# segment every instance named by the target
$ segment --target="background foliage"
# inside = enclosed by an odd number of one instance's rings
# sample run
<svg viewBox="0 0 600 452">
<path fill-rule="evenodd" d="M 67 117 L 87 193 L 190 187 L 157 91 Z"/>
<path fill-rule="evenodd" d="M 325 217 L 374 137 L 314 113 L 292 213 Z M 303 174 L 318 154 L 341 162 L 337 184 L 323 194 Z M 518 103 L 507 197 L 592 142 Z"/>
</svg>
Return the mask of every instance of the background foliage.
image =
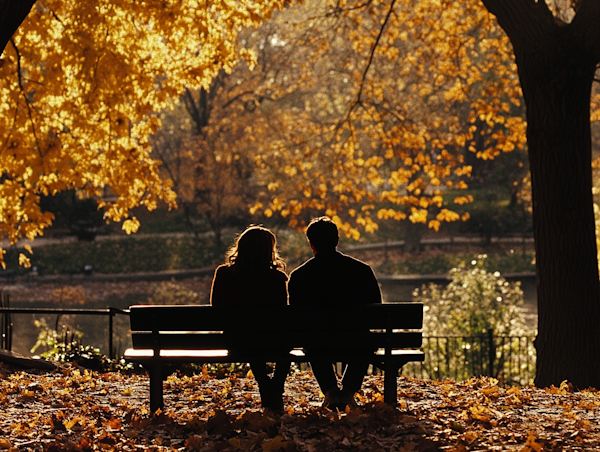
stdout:
<svg viewBox="0 0 600 452">
<path fill-rule="evenodd" d="M 507 383 L 528 384 L 533 377 L 533 369 L 525 364 L 533 361 L 527 355 L 533 356 L 536 352 L 529 341 L 523 349 L 519 337 L 536 335 L 535 329 L 527 325 L 520 282 L 510 283 L 503 279 L 498 271 L 488 272 L 485 268 L 485 260 L 487 256 L 483 255 L 467 264 L 463 264 L 449 272 L 450 282 L 446 288 L 431 284 L 415 292 L 413 300 L 425 303 L 423 335 L 430 338 L 423 348 L 429 357 L 423 365 L 432 379 L 440 375 L 453 375 L 455 379 L 462 380 L 471 375 L 471 369 L 486 372 L 491 376 L 503 378 Z M 488 338 L 490 334 L 505 338 L 500 345 Z M 515 368 L 509 365 L 511 360 L 517 360 L 523 364 Z M 457 339 L 438 341 L 431 339 L 451 336 Z M 492 370 L 487 359 L 491 355 L 494 359 Z M 480 359 L 481 364 L 472 362 Z"/>
</svg>

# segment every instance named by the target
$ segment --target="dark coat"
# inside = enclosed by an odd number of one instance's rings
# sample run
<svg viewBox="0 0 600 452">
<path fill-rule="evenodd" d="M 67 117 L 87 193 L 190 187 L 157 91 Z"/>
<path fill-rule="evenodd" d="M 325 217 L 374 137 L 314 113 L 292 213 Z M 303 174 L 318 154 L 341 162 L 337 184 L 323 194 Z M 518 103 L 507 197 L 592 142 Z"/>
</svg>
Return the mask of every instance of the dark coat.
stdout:
<svg viewBox="0 0 600 452">
<path fill-rule="evenodd" d="M 380 289 L 376 278 L 370 266 L 356 259 L 333 250 L 329 252 L 320 252 L 314 257 L 310 259 L 291 273 L 288 288 L 290 305 L 323 306 L 346 306 L 381 303 L 382 299 Z"/>
<path fill-rule="evenodd" d="M 211 288 L 211 304 L 215 306 L 233 306 L 238 307 L 251 306 L 278 306 L 287 304 L 287 276 L 284 272 L 274 269 L 252 272 L 241 275 L 235 271 L 235 266 L 221 265 L 216 269 Z"/>
</svg>

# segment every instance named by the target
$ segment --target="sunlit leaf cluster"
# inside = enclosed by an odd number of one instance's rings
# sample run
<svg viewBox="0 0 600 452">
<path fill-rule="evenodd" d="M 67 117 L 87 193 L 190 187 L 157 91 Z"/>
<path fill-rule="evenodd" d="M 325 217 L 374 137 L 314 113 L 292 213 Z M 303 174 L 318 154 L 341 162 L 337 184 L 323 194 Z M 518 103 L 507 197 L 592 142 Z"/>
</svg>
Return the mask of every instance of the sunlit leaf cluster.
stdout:
<svg viewBox="0 0 600 452">
<path fill-rule="evenodd" d="M 297 60 L 276 73 L 273 82 L 291 92 L 290 82 L 297 82 L 293 107 L 283 114 L 258 159 L 264 183 L 260 199 L 253 209 L 268 216 L 279 214 L 295 226 L 300 226 L 315 213 L 333 216 L 349 236 L 358 236 L 360 231 L 374 231 L 379 220 L 392 219 L 423 223 L 437 230 L 442 222 L 462 219 L 451 206 L 470 202 L 470 197 L 448 194 L 466 186 L 471 169 L 464 161 L 465 153 L 474 152 L 479 158 L 490 159 L 525 145 L 525 124 L 522 116 L 521 95 L 510 43 L 491 15 L 476 1 L 458 4 L 445 1 L 403 1 L 341 2 L 313 1 L 301 6 L 308 14 L 286 11 L 286 36 L 280 36 Z"/>
<path fill-rule="evenodd" d="M 282 6 L 284 1 L 259 0 L 239 2 L 221 1 L 206 3 L 193 0 L 177 1 L 166 0 L 65 2 L 53 0 L 44 0 L 36 3 L 32 11 L 6 48 L 0 61 L 0 223 L 3 236 L 14 242 L 20 237 L 34 238 L 52 221 L 52 214 L 41 210 L 39 204 L 40 196 L 53 195 L 62 190 L 76 189 L 81 196 L 97 198 L 106 218 L 117 221 L 124 220 L 123 228 L 128 232 L 134 232 L 140 223 L 128 213 L 133 206 L 143 205 L 153 210 L 161 199 L 171 206 L 175 205 L 171 183 L 159 177 L 157 160 L 152 157 L 149 136 L 159 130 L 161 122 L 156 113 L 165 107 L 171 98 L 178 98 L 185 88 L 208 87 L 219 71 L 229 71 L 240 57 L 252 62 L 254 55 L 238 43 L 238 33 L 245 27 L 256 25 L 270 16 L 272 10 Z"/>
</svg>

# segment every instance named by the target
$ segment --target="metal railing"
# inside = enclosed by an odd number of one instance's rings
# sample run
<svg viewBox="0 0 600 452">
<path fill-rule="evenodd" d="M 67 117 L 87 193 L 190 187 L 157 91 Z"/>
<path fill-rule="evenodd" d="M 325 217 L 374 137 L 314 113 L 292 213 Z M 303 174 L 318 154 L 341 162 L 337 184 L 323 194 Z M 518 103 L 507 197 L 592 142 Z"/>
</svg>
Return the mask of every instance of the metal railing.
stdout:
<svg viewBox="0 0 600 452">
<path fill-rule="evenodd" d="M 515 336 L 495 335 L 491 329 L 481 335 L 469 336 L 423 336 L 423 349 L 426 360 L 422 363 L 415 362 L 406 364 L 402 370 L 403 375 L 419 378 L 437 380 L 451 379 L 457 381 L 465 380 L 473 376 L 493 376 L 508 385 L 524 385 L 531 384 L 535 376 L 536 357 L 533 343 L 534 337 L 528 336 Z M 10 308 L 8 296 L 0 294 L 0 348 L 11 350 L 13 329 L 12 314 L 46 314 L 59 316 L 71 314 L 90 316 L 108 316 L 108 342 L 109 358 L 114 359 L 116 354 L 114 346 L 114 323 L 116 315 L 129 315 L 129 310 L 111 307 L 103 309 Z"/>
<path fill-rule="evenodd" d="M 9 312 L 5 313 L 0 316 L 0 349 L 9 350 L 9 352 L 12 348 L 12 320 Z M 4 310 L 9 308 L 9 294 L 0 293 L 0 309 Z"/>
<path fill-rule="evenodd" d="M 1 348 L 11 351 L 12 347 L 12 334 L 13 330 L 12 317 L 13 314 L 47 314 L 60 316 L 71 314 L 89 316 L 104 316 L 108 317 L 108 342 L 109 358 L 114 359 L 116 354 L 114 347 L 114 320 L 116 315 L 129 315 L 129 310 L 111 307 L 103 309 L 40 308 L 12 308 L 8 306 L 8 299 L 4 300 L 2 296 L 2 303 L 0 306 L 2 333 L 2 340 L 0 343 Z"/>
<path fill-rule="evenodd" d="M 409 363 L 403 367 L 403 374 L 418 378 L 437 380 L 451 379 L 457 381 L 465 380 L 474 376 L 491 376 L 500 380 L 505 385 L 524 385 L 531 384 L 535 376 L 536 358 L 535 349 L 533 343 L 534 337 L 528 336 L 515 336 L 495 335 L 491 329 L 481 335 L 469 336 L 440 336 L 424 337 L 422 348 L 426 355 L 424 363 Z"/>
</svg>

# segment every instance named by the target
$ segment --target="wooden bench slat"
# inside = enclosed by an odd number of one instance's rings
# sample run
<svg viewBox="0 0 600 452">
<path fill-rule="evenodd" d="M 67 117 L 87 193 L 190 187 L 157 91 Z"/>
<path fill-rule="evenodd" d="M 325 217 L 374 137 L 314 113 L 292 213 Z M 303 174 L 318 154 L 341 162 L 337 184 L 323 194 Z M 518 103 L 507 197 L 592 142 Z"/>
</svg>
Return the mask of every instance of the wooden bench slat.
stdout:
<svg viewBox="0 0 600 452">
<path fill-rule="evenodd" d="M 204 350 L 191 350 L 185 349 L 183 350 L 160 350 L 159 356 L 167 358 L 183 357 L 192 358 L 223 358 L 228 356 L 229 354 L 228 350 L 224 349 Z M 153 349 L 126 349 L 124 356 L 126 359 L 147 358 L 153 357 L 154 351 Z"/>
<path fill-rule="evenodd" d="M 160 350 L 159 356 L 165 363 L 176 362 L 191 362 L 208 363 L 215 362 L 228 363 L 232 359 L 237 359 L 236 354 L 229 354 L 228 350 L 223 349 L 219 350 Z M 302 350 L 294 349 L 287 354 L 283 353 L 276 355 L 262 354 L 258 351 L 255 357 L 269 359 L 269 357 L 274 361 L 288 358 L 293 361 L 302 362 L 309 362 L 312 355 L 306 355 Z M 126 359 L 133 360 L 140 362 L 151 362 L 154 357 L 152 349 L 126 349 L 124 356 Z M 417 350 L 411 350 L 397 349 L 391 351 L 391 358 L 409 358 L 410 361 L 424 361 L 424 352 Z M 361 358 L 369 357 L 372 363 L 380 362 L 381 358 L 385 356 L 385 350 L 378 350 L 377 352 L 363 355 L 361 353 Z M 356 358 L 357 354 L 349 354 L 346 356 Z M 334 356 L 345 356 L 339 353 Z"/>
<path fill-rule="evenodd" d="M 327 332 L 304 332 L 288 337 L 280 337 L 270 332 L 256 332 L 250 335 L 206 334 L 160 334 L 156 336 L 150 333 L 132 333 L 132 341 L 134 348 L 140 348 L 144 349 L 156 347 L 163 349 L 194 349 L 201 345 L 204 348 L 226 348 L 284 348 L 290 349 L 297 348 L 336 348 L 340 349 L 349 348 L 419 348 L 422 344 L 422 334 L 418 332 L 397 332 L 388 337 L 385 333 L 352 334 L 343 335 L 331 334 Z"/>
<path fill-rule="evenodd" d="M 195 331 L 210 330 L 242 330 L 250 324 L 261 325 L 275 331 L 304 330 L 311 327 L 316 329 L 329 328 L 340 328 L 345 325 L 351 329 L 357 325 L 367 325 L 372 329 L 384 329 L 391 320 L 393 327 L 399 329 L 418 329 L 422 328 L 423 308 L 422 303 L 387 303 L 342 309 L 338 308 L 321 309 L 317 307 L 310 308 L 294 306 L 271 307 L 266 309 L 248 308 L 231 308 L 200 305 L 173 306 L 157 305 L 138 305 L 130 307 L 131 328 L 135 331 L 147 329 L 149 325 L 155 325 L 157 329 L 178 331 L 185 330 Z"/>
</svg>

